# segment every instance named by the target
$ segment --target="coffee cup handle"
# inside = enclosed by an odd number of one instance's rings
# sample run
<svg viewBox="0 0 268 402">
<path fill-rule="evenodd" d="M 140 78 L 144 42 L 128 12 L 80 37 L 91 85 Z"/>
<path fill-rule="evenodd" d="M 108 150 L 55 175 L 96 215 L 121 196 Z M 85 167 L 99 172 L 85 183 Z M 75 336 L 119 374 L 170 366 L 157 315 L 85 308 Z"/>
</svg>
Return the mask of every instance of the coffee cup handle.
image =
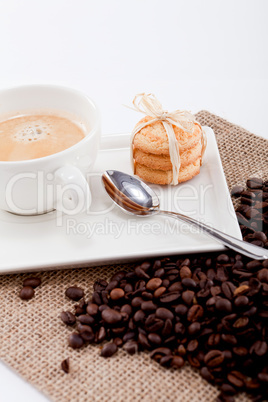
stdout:
<svg viewBox="0 0 268 402">
<path fill-rule="evenodd" d="M 74 215 L 83 212 L 88 209 L 91 203 L 91 193 L 87 182 L 85 177 L 79 168 L 71 165 L 67 165 L 57 169 L 54 173 L 55 189 L 54 208 L 58 211 L 62 212 L 68 215 Z"/>
</svg>

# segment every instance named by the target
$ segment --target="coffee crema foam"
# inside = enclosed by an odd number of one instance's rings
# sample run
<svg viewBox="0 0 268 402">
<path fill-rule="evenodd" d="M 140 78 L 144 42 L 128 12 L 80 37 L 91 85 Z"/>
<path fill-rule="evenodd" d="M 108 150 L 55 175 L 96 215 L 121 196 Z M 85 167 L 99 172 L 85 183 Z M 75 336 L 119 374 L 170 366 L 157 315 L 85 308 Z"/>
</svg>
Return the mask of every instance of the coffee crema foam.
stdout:
<svg viewBox="0 0 268 402">
<path fill-rule="evenodd" d="M 15 116 L 0 122 L 0 161 L 16 161 L 34 159 L 50 155 L 66 149 L 74 145 L 85 137 L 85 128 L 83 124 L 62 116 L 54 114 L 31 114 L 25 115 Z"/>
</svg>

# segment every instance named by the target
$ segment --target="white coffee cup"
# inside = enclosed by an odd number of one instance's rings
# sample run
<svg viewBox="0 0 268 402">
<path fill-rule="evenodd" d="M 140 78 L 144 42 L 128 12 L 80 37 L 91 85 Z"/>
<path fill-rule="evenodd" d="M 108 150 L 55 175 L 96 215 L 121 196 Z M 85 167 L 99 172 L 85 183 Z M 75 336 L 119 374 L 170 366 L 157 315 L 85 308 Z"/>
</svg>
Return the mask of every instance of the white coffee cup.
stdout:
<svg viewBox="0 0 268 402">
<path fill-rule="evenodd" d="M 15 115 L 27 113 L 27 111 L 46 110 L 57 113 L 63 112 L 75 116 L 82 121 L 86 129 L 86 136 L 79 142 L 63 151 L 47 156 L 36 159 L 17 161 L 0 161 L 0 209 L 21 215 L 33 215 L 45 213 L 55 209 L 62 212 L 72 215 L 83 211 L 89 207 L 91 202 L 91 195 L 88 183 L 86 179 L 86 174 L 91 171 L 97 155 L 100 139 L 100 114 L 94 102 L 84 94 L 76 90 L 54 85 L 30 85 L 0 90 L 0 117 L 14 114 Z"/>
</svg>

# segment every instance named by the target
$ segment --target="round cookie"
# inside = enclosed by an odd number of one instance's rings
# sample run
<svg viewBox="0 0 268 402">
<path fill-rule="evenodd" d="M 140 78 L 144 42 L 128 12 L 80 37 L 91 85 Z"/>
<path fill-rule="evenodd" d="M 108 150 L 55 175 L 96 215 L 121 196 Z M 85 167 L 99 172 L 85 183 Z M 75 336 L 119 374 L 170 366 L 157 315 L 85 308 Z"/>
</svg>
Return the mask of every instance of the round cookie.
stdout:
<svg viewBox="0 0 268 402">
<path fill-rule="evenodd" d="M 172 164 L 169 155 L 162 155 L 147 153 L 135 148 L 133 154 L 134 158 L 136 162 L 152 169 L 163 170 L 172 170 Z M 189 164 L 194 163 L 201 155 L 202 146 L 199 141 L 196 145 L 191 148 L 186 150 L 180 154 L 181 168 L 185 167 Z"/>
<path fill-rule="evenodd" d="M 164 171 L 165 170 L 152 169 L 146 166 L 142 165 L 138 163 L 135 163 L 135 174 L 139 176 L 142 179 L 151 183 L 163 185 L 172 183 L 172 170 Z M 195 176 L 199 174 L 200 170 L 201 158 L 198 158 L 195 162 L 188 165 L 181 169 L 179 173 L 178 180 L 179 183 L 187 181 L 191 179 Z"/>
<path fill-rule="evenodd" d="M 158 155 L 169 155 L 169 143 L 167 134 L 162 122 L 158 121 L 150 125 L 148 125 L 139 131 L 135 136 L 133 142 L 134 147 L 146 153 L 150 153 Z M 192 133 L 189 133 L 173 125 L 174 132 L 176 137 L 178 141 L 180 152 L 184 152 L 184 151 L 193 147 L 199 142 L 201 138 L 202 130 L 198 124 L 194 122 L 194 128 Z M 145 122 L 151 121 L 153 117 L 147 116 L 139 121 L 138 125 Z"/>
</svg>

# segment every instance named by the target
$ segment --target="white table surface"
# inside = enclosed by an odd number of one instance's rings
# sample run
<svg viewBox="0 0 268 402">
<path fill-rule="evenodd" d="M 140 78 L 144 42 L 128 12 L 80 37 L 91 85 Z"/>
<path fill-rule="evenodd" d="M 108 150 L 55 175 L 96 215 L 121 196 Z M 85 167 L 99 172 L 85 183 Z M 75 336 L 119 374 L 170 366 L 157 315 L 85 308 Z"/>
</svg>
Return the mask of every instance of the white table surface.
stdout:
<svg viewBox="0 0 268 402">
<path fill-rule="evenodd" d="M 102 112 L 102 134 L 129 132 L 142 116 L 126 108 L 122 104 L 130 105 L 135 94 L 142 92 L 153 92 L 167 110 L 186 109 L 195 112 L 206 109 L 248 129 L 258 135 L 268 139 L 267 118 L 268 70 L 268 27 L 267 22 L 268 0 L 184 0 L 138 0 L 134 1 L 118 0 L 47 0 L 42 2 L 34 0 L 1 0 L 0 5 L 0 88 L 29 83 L 53 83 L 70 86 L 84 91 L 96 101 Z M 41 394 L 0 363 L 0 377 L 1 401 L 8 402 L 19 400 L 39 402 L 47 400 Z"/>
</svg>

